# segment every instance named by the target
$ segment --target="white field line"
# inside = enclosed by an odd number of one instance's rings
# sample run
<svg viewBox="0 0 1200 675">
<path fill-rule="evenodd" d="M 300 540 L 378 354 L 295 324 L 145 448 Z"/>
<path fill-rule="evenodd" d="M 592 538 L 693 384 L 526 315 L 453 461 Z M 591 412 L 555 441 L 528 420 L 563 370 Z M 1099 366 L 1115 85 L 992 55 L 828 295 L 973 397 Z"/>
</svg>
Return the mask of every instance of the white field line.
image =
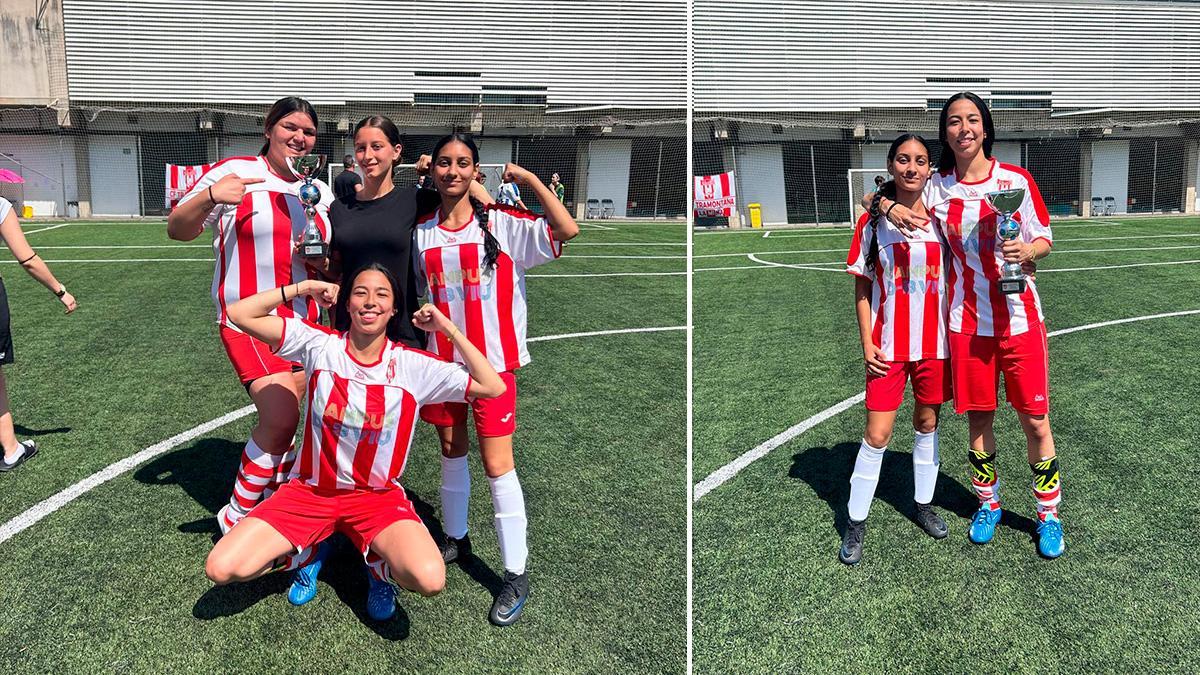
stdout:
<svg viewBox="0 0 1200 675">
<path fill-rule="evenodd" d="M 698 502 L 702 497 L 729 480 L 742 470 L 774 449 L 792 440 L 804 432 L 854 406 L 865 399 L 865 391 L 835 404 L 797 424 L 745 453 L 710 474 L 693 487 L 693 503 Z M 1200 314 L 1200 309 L 1197 309 L 1105 321 L 1052 331 L 1047 334 L 1049 338 L 1099 328 L 1122 324 L 1165 318 Z"/>
<path fill-rule="evenodd" d="M 686 275 L 687 271 L 678 271 L 676 272 L 627 272 L 605 273 L 578 273 L 556 274 L 527 274 L 525 278 L 576 278 L 599 277 L 653 276 L 679 276 Z"/>
<path fill-rule="evenodd" d="M 36 233 L 48 231 L 58 229 L 66 226 L 71 223 L 63 223 L 51 226 L 33 230 L 22 233 L 27 236 Z"/>
<path fill-rule="evenodd" d="M 1100 266 L 1067 268 L 1041 269 L 1036 274 L 1059 272 L 1096 271 L 1144 267 L 1184 265 L 1200 263 L 1200 260 L 1184 260 L 1182 261 L 1171 261 L 1140 263 Z M 789 267 L 795 269 L 823 269 L 812 266 L 823 265 L 844 265 L 844 262 L 836 261 L 811 263 L 807 266 L 779 264 L 766 261 L 757 261 L 767 264 L 740 266 L 701 268 L 696 268 L 694 272 L 717 271 L 750 270 L 767 269 L 771 267 Z M 839 268 L 830 271 L 843 271 Z"/>
<path fill-rule="evenodd" d="M 248 405 L 180 433 L 112 464 L 31 507 L 0 526 L 0 543 L 4 542 L 93 489 L 178 446 L 255 412 L 255 405 Z M 685 330 L 685 326 L 633 328 L 545 336 L 529 338 L 527 342 L 534 342 L 617 334 Z"/>
<path fill-rule="evenodd" d="M 1200 248 L 1200 245 L 1180 245 L 1178 246 L 1146 247 L 1109 248 L 1093 249 L 1071 249 L 1065 250 L 1053 249 L 1052 255 L 1087 253 L 1110 252 L 1124 252 L 1170 250 L 1191 249 Z M 846 253 L 848 249 L 843 247 L 841 248 L 801 250 L 766 251 L 756 251 L 751 254 L 758 256 L 767 255 L 788 255 L 818 253 Z M 743 257 L 751 253 L 721 253 L 719 254 L 704 254 L 692 256 L 695 259 L 734 257 Z M 575 256 L 579 257 L 603 257 L 601 256 Z M 1075 240 L 1060 240 L 1059 244 L 1063 241 L 1077 241 Z"/>
<path fill-rule="evenodd" d="M 603 254 L 601 255 L 562 255 L 561 259 L 580 259 L 584 258 L 597 259 L 640 259 L 667 260 L 686 259 L 687 255 L 611 255 Z"/>
<path fill-rule="evenodd" d="M 137 258 L 133 259 L 72 259 L 44 260 L 45 263 L 54 264 L 83 263 L 140 263 L 163 262 L 201 262 L 214 263 L 215 259 L 201 258 Z M 16 260 L 0 260 L 0 264 L 17 264 Z"/>
<path fill-rule="evenodd" d="M 766 239 L 764 238 L 769 238 L 772 233 L 773 232 L 769 230 L 765 232 L 764 231 L 763 238 Z"/>
<path fill-rule="evenodd" d="M 572 248 L 582 246 L 602 246 L 606 247 L 615 246 L 687 246 L 686 242 L 677 243 L 675 242 L 614 242 L 610 243 L 602 242 L 572 242 L 565 243 L 567 247 Z"/>
<path fill-rule="evenodd" d="M 780 263 L 763 260 L 755 256 L 755 254 L 747 254 L 747 258 L 751 261 L 765 266 L 795 269 L 802 270 L 835 272 L 843 272 L 843 270 L 835 268 L 829 268 Z"/>
<path fill-rule="evenodd" d="M 212 246 L 208 244 L 161 244 L 159 245 L 62 245 L 38 246 L 39 250 L 103 250 L 112 249 L 116 250 L 125 249 L 186 249 L 195 248 L 212 249 Z"/>
<path fill-rule="evenodd" d="M 600 225 L 592 222 L 582 222 L 578 225 L 600 230 L 615 231 L 619 228 L 607 226 Z"/>
</svg>

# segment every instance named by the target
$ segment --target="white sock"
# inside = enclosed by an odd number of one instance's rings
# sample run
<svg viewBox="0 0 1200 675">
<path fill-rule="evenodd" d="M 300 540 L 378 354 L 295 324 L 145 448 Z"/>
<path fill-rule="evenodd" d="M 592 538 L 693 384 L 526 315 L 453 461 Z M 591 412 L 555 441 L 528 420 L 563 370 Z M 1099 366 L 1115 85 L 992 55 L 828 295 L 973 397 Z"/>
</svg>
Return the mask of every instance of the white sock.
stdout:
<svg viewBox="0 0 1200 675">
<path fill-rule="evenodd" d="M 912 458 L 914 482 L 914 498 L 917 503 L 928 504 L 932 501 L 940 464 L 939 442 L 937 428 L 933 431 L 928 433 L 916 432 L 914 441 Z"/>
<path fill-rule="evenodd" d="M 869 445 L 864 439 L 861 443 L 850 481 L 851 491 L 848 505 L 849 517 L 856 521 L 862 521 L 867 518 L 872 500 L 879 480 L 883 456 L 886 448 L 875 448 Z"/>
<path fill-rule="evenodd" d="M 265 452 L 251 437 L 244 448 L 230 501 L 230 513 L 234 524 L 258 504 L 262 497 L 264 491 L 275 475 L 278 467 L 284 460 L 284 454 L 275 455 Z"/>
<path fill-rule="evenodd" d="M 447 536 L 459 539 L 466 535 L 468 528 L 467 520 L 470 489 L 470 477 L 467 456 L 458 457 L 441 456 L 442 478 L 440 491 L 444 531 Z"/>
<path fill-rule="evenodd" d="M 488 478 L 490 486 L 495 515 L 495 526 L 500 545 L 502 561 L 506 571 L 516 574 L 524 574 L 528 554 L 526 537 L 527 521 L 522 490 L 515 469 L 496 478 Z"/>
<path fill-rule="evenodd" d="M 25 449 L 24 445 L 18 441 L 17 449 L 10 458 L 8 457 L 4 457 L 4 461 L 10 464 L 15 462 L 21 458 L 24 455 Z"/>
</svg>

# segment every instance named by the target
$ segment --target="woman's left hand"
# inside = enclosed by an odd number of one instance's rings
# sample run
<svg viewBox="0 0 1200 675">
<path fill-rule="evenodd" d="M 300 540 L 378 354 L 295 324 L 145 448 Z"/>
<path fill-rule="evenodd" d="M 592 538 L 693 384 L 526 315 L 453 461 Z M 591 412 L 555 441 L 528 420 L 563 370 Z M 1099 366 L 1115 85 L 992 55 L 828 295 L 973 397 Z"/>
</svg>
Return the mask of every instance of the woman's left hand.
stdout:
<svg viewBox="0 0 1200 675">
<path fill-rule="evenodd" d="M 71 293 L 67 292 L 59 299 L 65 307 L 65 313 L 69 314 L 76 310 L 78 307 L 77 301 Z"/>
<path fill-rule="evenodd" d="M 453 328 L 453 323 L 439 310 L 432 303 L 426 303 L 413 314 L 412 322 L 414 326 L 426 332 L 441 332 L 449 334 L 448 329 Z"/>
<path fill-rule="evenodd" d="M 505 164 L 504 173 L 510 173 L 518 184 L 524 186 L 528 186 L 533 182 L 539 182 L 536 176 L 531 172 L 514 163 L 510 162 Z"/>
<path fill-rule="evenodd" d="M 1003 242 L 1001 249 L 1003 257 L 1006 262 L 1018 263 L 1022 264 L 1033 260 L 1033 246 L 1017 239 Z"/>
</svg>

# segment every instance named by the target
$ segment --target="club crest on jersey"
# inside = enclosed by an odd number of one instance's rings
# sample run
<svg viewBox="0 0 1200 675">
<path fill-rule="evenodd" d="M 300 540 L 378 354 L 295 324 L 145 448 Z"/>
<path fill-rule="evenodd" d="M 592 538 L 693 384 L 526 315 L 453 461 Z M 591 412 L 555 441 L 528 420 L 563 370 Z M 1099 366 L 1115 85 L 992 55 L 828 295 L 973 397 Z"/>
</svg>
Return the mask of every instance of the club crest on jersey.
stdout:
<svg viewBox="0 0 1200 675">
<path fill-rule="evenodd" d="M 386 372 L 386 377 L 389 383 L 393 381 L 395 375 L 396 367 L 396 359 L 393 357 L 389 362 Z"/>
<path fill-rule="evenodd" d="M 1005 179 L 997 179 L 997 189 L 1001 191 L 1011 189 L 1012 185 L 1012 181 Z"/>
</svg>

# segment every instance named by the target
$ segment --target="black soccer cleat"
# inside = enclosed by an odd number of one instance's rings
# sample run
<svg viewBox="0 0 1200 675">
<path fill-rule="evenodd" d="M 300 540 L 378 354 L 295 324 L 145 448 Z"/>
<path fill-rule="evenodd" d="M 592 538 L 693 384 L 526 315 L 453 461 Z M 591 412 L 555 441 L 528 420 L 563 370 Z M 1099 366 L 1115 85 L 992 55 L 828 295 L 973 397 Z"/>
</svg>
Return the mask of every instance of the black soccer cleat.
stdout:
<svg viewBox="0 0 1200 675">
<path fill-rule="evenodd" d="M 842 545 L 839 551 L 839 559 L 843 564 L 852 565 L 858 563 L 862 555 L 865 530 L 865 521 L 856 521 L 852 519 L 848 521 L 846 530 L 843 536 Z"/>
<path fill-rule="evenodd" d="M 945 522 L 934 510 L 930 504 L 915 503 L 916 509 L 915 520 L 925 532 L 935 539 L 940 539 L 945 538 L 948 534 L 948 528 Z"/>
<path fill-rule="evenodd" d="M 528 572 L 518 575 L 505 571 L 502 588 L 494 601 L 489 614 L 489 619 L 495 626 L 507 626 L 515 623 L 521 614 L 529 593 Z"/>
<path fill-rule="evenodd" d="M 0 458 L 0 472 L 8 472 L 15 469 L 26 461 L 37 455 L 38 451 L 36 444 L 32 439 L 19 442 L 23 449 L 22 455 L 14 460 L 10 463 Z"/>
<path fill-rule="evenodd" d="M 442 554 L 444 563 L 449 564 L 455 562 L 460 562 L 471 556 L 472 550 L 472 546 L 468 535 L 464 534 L 463 538 L 455 538 L 447 536 L 439 547 Z"/>
</svg>

